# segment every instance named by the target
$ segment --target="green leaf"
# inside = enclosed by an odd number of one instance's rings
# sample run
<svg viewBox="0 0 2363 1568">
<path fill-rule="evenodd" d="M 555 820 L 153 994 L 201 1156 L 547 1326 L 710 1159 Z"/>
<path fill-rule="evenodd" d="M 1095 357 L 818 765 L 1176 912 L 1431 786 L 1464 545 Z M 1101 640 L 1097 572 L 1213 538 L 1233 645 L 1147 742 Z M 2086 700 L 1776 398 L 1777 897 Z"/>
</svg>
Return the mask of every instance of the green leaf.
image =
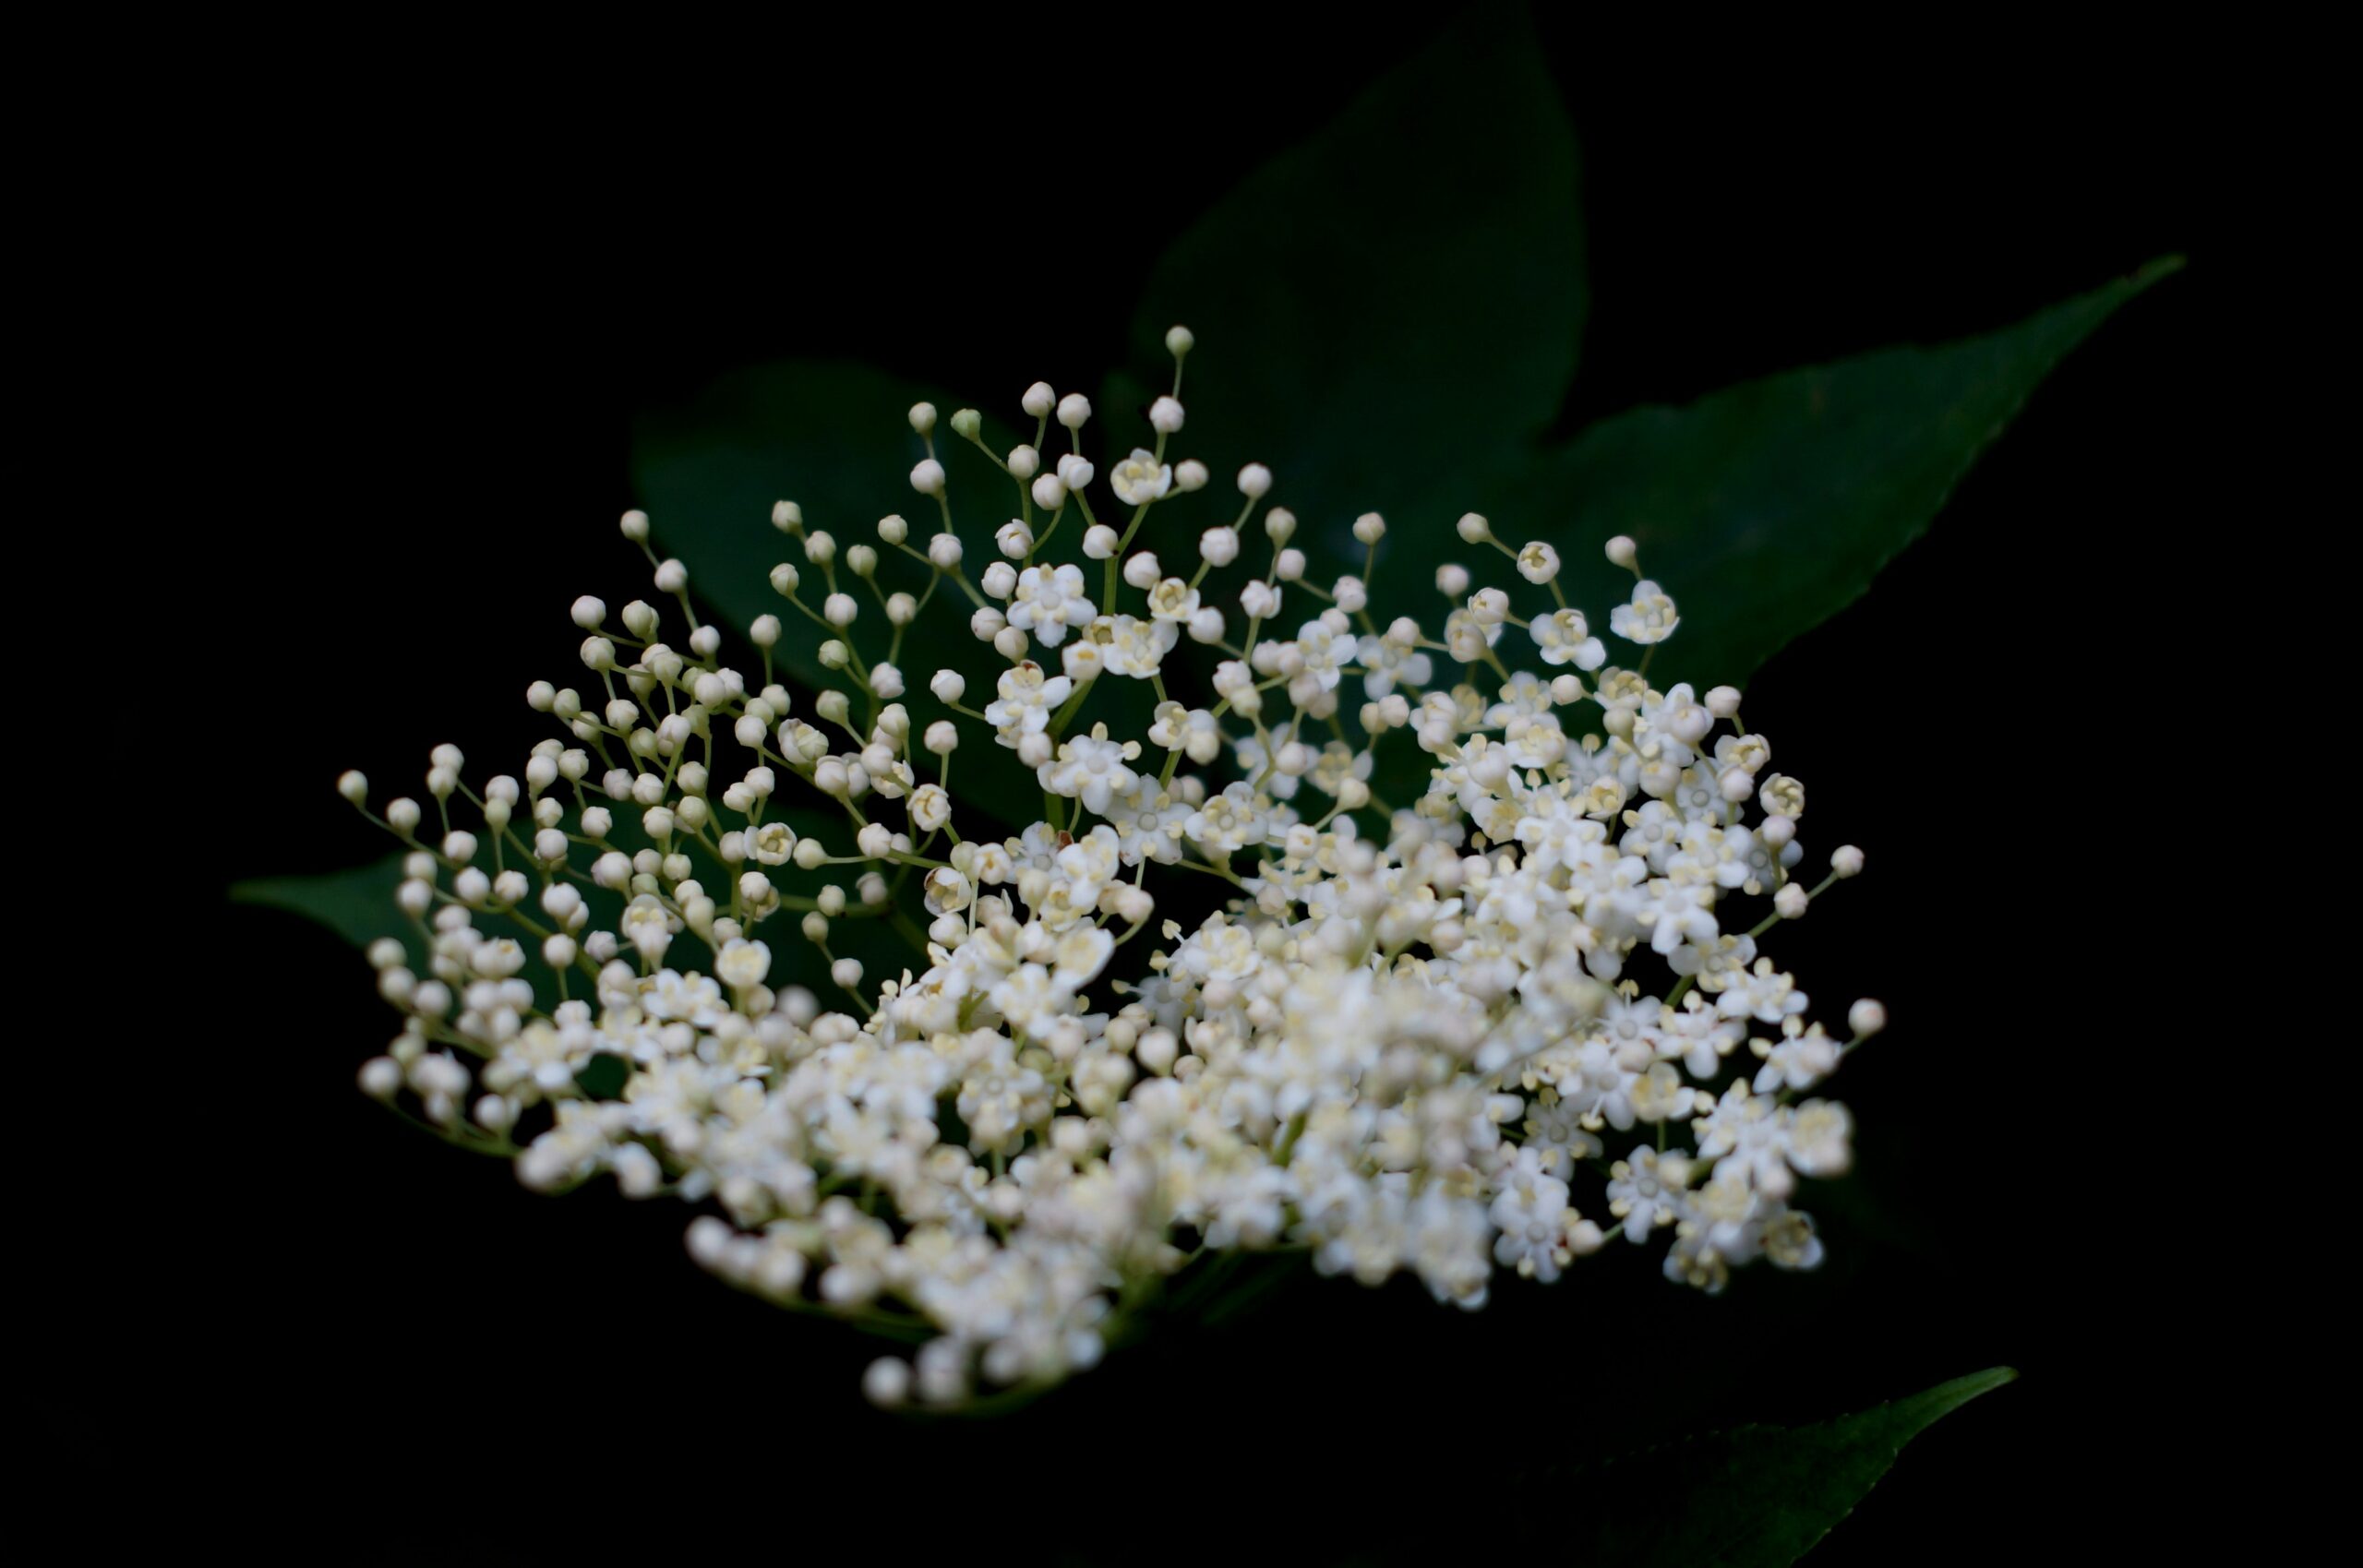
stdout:
<svg viewBox="0 0 2363 1568">
<path fill-rule="evenodd" d="M 1580 1490 L 1562 1517 L 1589 1522 L 1588 1538 L 1579 1526 L 1571 1562 L 1690 1567 L 1769 1568 L 1796 1561 L 1853 1511 L 1915 1435 L 1962 1404 L 2017 1378 L 2012 1369 L 1996 1368 L 1949 1382 L 1894 1403 L 1802 1428 L 1742 1427 L 1589 1467 L 1571 1482 Z"/>
<path fill-rule="evenodd" d="M 575 1076 L 576 1083 L 587 1097 L 599 1101 L 616 1100 L 621 1097 L 631 1072 L 631 1065 L 625 1058 L 607 1052 L 594 1053 Z"/>
<path fill-rule="evenodd" d="M 1227 500 L 1229 475 L 1249 460 L 1269 463 L 1278 479 L 1273 495 L 1305 521 L 1298 542 L 1359 566 L 1351 518 L 1373 508 L 1422 531 L 1444 528 L 1464 509 L 1453 485 L 1541 434 L 1559 408 L 1575 365 L 1586 302 L 1575 138 L 1523 7 L 1480 7 L 1455 21 L 1431 47 L 1375 83 L 1325 129 L 1256 171 L 1186 231 L 1157 264 L 1132 329 L 1132 364 L 1164 365 L 1163 334 L 1180 321 L 1198 337 L 1182 389 L 1189 421 L 1170 453 L 1207 461 Z M 1142 543 L 1173 553 L 1214 520 L 1199 509 L 1160 509 L 1149 517 Z M 1119 378 L 1104 393 L 1102 413 L 1115 428 L 1134 420 L 1162 386 Z"/>
<path fill-rule="evenodd" d="M 1883 565 L 1927 527 L 1963 474 L 2060 360 L 2123 305 L 2182 265 L 2171 257 L 1999 331 L 1932 348 L 1900 347 L 1731 387 L 1684 408 L 1644 407 L 1605 421 L 1500 485 L 1482 508 L 1507 543 L 1540 537 L 1556 545 L 1565 564 L 1560 586 L 1605 637 L 1609 608 L 1629 596 L 1633 581 L 1601 557 L 1603 541 L 1621 533 L 1637 540 L 1643 571 L 1659 577 L 1682 610 L 1682 628 L 1657 651 L 1652 682 L 1742 683 L 1782 645 L 1858 598 Z M 1629 664 L 1634 648 L 1612 640 L 1612 658 Z"/>
<path fill-rule="evenodd" d="M 319 875 L 251 880 L 235 884 L 228 891 L 231 903 L 277 908 L 304 916 L 330 929 L 358 949 L 388 936 L 402 940 L 416 959 L 415 932 L 395 905 L 394 893 L 402 879 L 402 854 L 398 853 L 367 865 Z"/>
</svg>

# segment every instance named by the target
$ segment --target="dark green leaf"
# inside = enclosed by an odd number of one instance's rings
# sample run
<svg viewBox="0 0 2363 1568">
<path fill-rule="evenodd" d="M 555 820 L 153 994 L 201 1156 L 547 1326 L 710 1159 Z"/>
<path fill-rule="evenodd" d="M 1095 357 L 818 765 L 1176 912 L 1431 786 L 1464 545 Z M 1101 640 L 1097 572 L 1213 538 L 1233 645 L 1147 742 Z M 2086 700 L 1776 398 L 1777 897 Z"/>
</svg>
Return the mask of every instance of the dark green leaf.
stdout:
<svg viewBox="0 0 2363 1568">
<path fill-rule="evenodd" d="M 395 906 L 394 892 L 402 880 L 402 856 L 399 853 L 367 865 L 316 876 L 261 879 L 238 883 L 228 891 L 232 903 L 274 907 L 304 916 L 330 928 L 357 948 L 381 938 L 401 939 L 417 958 L 416 932 Z"/>
<path fill-rule="evenodd" d="M 605 1052 L 594 1054 L 575 1076 L 575 1082 L 588 1098 L 604 1101 L 619 1098 L 631 1072 L 630 1063 L 623 1057 Z"/>
<path fill-rule="evenodd" d="M 1913 1396 L 1862 1412 L 1800 1428 L 1746 1427 L 1708 1435 L 1589 1467 L 1565 1483 L 1577 1493 L 1563 1517 L 1580 1522 L 1568 1561 L 1688 1568 L 1774 1568 L 1800 1558 L 1853 1509 L 1916 1434 L 1971 1399 L 2016 1379 L 2012 1369 L 1997 1368 L 1944 1383 Z"/>
<path fill-rule="evenodd" d="M 1274 495 L 1308 524 L 1299 541 L 1359 564 L 1349 525 L 1357 513 L 1377 509 L 1427 536 L 1466 509 L 1453 485 L 1541 432 L 1558 410 L 1575 365 L 1585 305 L 1576 142 L 1522 7 L 1481 7 L 1456 21 L 1431 47 L 1371 87 L 1330 126 L 1258 170 L 1191 227 L 1158 261 L 1133 326 L 1132 364 L 1165 364 L 1164 334 L 1176 321 L 1190 325 L 1202 345 L 1186 365 L 1187 425 L 1170 451 L 1207 461 L 1228 500 L 1229 475 L 1249 460 L 1269 463 L 1278 477 Z M 1172 555 L 1212 521 L 1201 508 L 1152 512 L 1143 542 Z M 1163 386 L 1119 379 L 1104 394 L 1102 413 L 1119 432 Z"/>
<path fill-rule="evenodd" d="M 1684 408 L 1642 408 L 1606 421 L 1500 485 L 1485 510 L 1508 543 L 1539 537 L 1555 543 L 1567 565 L 1560 585 L 1605 636 L 1609 608 L 1629 595 L 1633 581 L 1601 558 L 1602 542 L 1623 533 L 1639 542 L 1642 569 L 1661 579 L 1682 610 L 1682 627 L 1651 664 L 1653 683 L 1688 677 L 1703 685 L 1742 682 L 1779 648 L 1860 596 L 1882 565 L 1925 530 L 1981 450 L 2001 432 L 2053 366 L 2117 308 L 2181 264 L 2171 257 L 2000 331 L 1933 348 L 1901 347 L 1734 386 Z M 1633 645 L 1612 641 L 1612 658 L 1630 664 Z"/>
</svg>

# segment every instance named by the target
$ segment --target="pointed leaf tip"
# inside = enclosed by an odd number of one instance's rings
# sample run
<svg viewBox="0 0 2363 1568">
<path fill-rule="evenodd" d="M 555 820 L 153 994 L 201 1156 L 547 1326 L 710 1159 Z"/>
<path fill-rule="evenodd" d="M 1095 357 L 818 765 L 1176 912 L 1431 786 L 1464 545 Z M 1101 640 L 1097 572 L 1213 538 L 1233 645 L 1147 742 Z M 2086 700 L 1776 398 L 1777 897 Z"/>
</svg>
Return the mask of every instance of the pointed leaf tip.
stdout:
<svg viewBox="0 0 2363 1568">
<path fill-rule="evenodd" d="M 1659 652 L 1652 674 L 1660 682 L 1742 683 L 1781 647 L 1853 603 L 1890 558 L 1925 532 L 1976 461 L 2064 358 L 2125 304 L 2183 265 L 2171 256 L 1994 332 L 1934 346 L 1901 345 L 1729 387 L 1682 407 L 1640 407 L 1592 425 L 1572 442 L 1495 476 L 1480 506 L 1500 527 L 1554 543 L 1566 565 L 1560 582 L 1571 602 L 1601 617 L 1633 585 L 1601 557 L 1601 543 L 1620 533 L 1638 540 L 1642 562 L 1683 607 L 1684 628 Z"/>
<path fill-rule="evenodd" d="M 1576 1474 L 1566 1516 L 1587 1522 L 1572 1540 L 1574 1561 L 1690 1568 L 1708 1562 L 1735 1568 L 1774 1568 L 1795 1562 L 1850 1514 L 1919 1433 L 1962 1405 L 2017 1378 L 2015 1369 L 1997 1366 L 1872 1408 L 1797 1428 L 1750 1426 L 1717 1432 L 1608 1462 Z"/>
</svg>

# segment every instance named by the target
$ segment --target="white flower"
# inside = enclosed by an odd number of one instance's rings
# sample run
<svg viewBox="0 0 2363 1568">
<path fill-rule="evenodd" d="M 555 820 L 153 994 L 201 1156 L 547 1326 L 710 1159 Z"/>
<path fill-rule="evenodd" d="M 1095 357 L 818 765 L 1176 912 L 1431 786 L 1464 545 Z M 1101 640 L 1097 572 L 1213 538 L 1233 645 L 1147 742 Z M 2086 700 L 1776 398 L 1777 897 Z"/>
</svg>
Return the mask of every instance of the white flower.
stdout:
<svg viewBox="0 0 2363 1568">
<path fill-rule="evenodd" d="M 1181 858 L 1180 841 L 1184 824 L 1194 812 L 1192 808 L 1154 788 L 1154 781 L 1145 781 L 1133 790 L 1111 800 L 1106 814 L 1118 830 L 1121 858 L 1125 865 L 1138 865 L 1144 859 L 1169 864 Z"/>
<path fill-rule="evenodd" d="M 1037 772 L 1040 786 L 1055 795 L 1076 799 L 1095 814 L 1106 815 L 1112 796 L 1133 790 L 1139 776 L 1125 764 L 1141 754 L 1138 741 L 1118 742 L 1109 739 L 1106 725 L 1095 725 L 1091 736 L 1062 742 L 1055 761 L 1043 764 Z"/>
<path fill-rule="evenodd" d="M 1499 1232 L 1493 1247 L 1494 1261 L 1516 1269 L 1520 1275 L 1548 1282 L 1554 1280 L 1573 1255 L 1577 1216 L 1570 1212 L 1568 1185 L 1544 1171 L 1539 1157 L 1522 1151 L 1493 1202 L 1489 1217 Z"/>
<path fill-rule="evenodd" d="M 1542 1169 L 1564 1179 L 1572 1174 L 1577 1162 L 1597 1158 L 1603 1148 L 1600 1139 L 1583 1125 L 1583 1117 L 1553 1089 L 1545 1087 L 1530 1104 L 1532 1114 L 1525 1123 L 1521 1153 L 1531 1152 L 1537 1156 Z"/>
<path fill-rule="evenodd" d="M 1239 769 L 1252 785 L 1283 800 L 1292 799 L 1300 785 L 1301 774 L 1279 770 L 1276 760 L 1266 749 L 1262 740 L 1251 735 L 1240 738 L 1233 748 Z"/>
<path fill-rule="evenodd" d="M 942 830 L 952 818 L 952 799 L 940 785 L 930 783 L 920 786 L 911 794 L 908 806 L 909 816 L 913 826 L 922 832 L 932 834 Z"/>
<path fill-rule="evenodd" d="M 1313 677 L 1324 691 L 1333 689 L 1341 682 L 1341 663 L 1353 657 L 1357 647 L 1353 640 L 1336 631 L 1325 621 L 1314 620 L 1301 626 L 1295 645 L 1304 673 Z"/>
<path fill-rule="evenodd" d="M 1170 467 L 1159 463 L 1148 450 L 1135 449 L 1126 460 L 1117 465 L 1110 476 L 1110 484 L 1120 498 L 1128 505 L 1142 506 L 1165 497 L 1170 488 L 1172 475 Z"/>
<path fill-rule="evenodd" d="M 1444 640 L 1451 655 L 1461 664 L 1479 663 L 1500 636 L 1504 622 L 1483 620 L 1466 607 L 1454 611 L 1446 619 Z"/>
<path fill-rule="evenodd" d="M 1148 679 L 1158 675 L 1165 657 L 1179 643 L 1180 628 L 1170 620 L 1143 619 L 1121 614 L 1108 623 L 1108 638 L 1104 652 L 1105 667 L 1112 673 L 1138 679 Z"/>
<path fill-rule="evenodd" d="M 643 894 L 634 899 L 624 914 L 622 933 L 645 960 L 653 963 L 662 958 L 679 925 L 678 919 L 654 895 Z"/>
<path fill-rule="evenodd" d="M 1051 978 L 1056 985 L 1071 992 L 1093 981 L 1104 968 L 1114 949 L 1114 938 L 1101 927 L 1080 923 L 1064 934 L 1051 951 Z"/>
<path fill-rule="evenodd" d="M 1644 917 L 1652 923 L 1650 948 L 1661 955 L 1670 954 L 1685 942 L 1713 940 L 1720 929 L 1713 912 L 1713 886 L 1659 878 L 1649 884 L 1649 900 L 1644 907 Z"/>
<path fill-rule="evenodd" d="M 1688 1158 L 1677 1153 L 1666 1156 L 1643 1144 L 1612 1167 L 1608 1190 L 1610 1214 L 1621 1219 L 1626 1239 L 1637 1243 L 1647 1241 L 1653 1227 L 1672 1225 L 1679 1215 L 1688 1169 Z"/>
<path fill-rule="evenodd" d="M 1586 618 L 1580 611 L 1565 607 L 1548 616 L 1538 616 L 1529 625 L 1530 634 L 1544 663 L 1557 668 L 1571 662 L 1585 671 L 1597 670 L 1606 660 L 1606 648 L 1600 639 L 1589 634 Z"/>
<path fill-rule="evenodd" d="M 1149 592 L 1149 606 L 1152 616 L 1159 621 L 1186 623 L 1196 614 L 1200 604 L 1199 592 L 1179 578 L 1169 577 L 1158 581 Z"/>
<path fill-rule="evenodd" d="M 1081 569 L 1070 563 L 1052 568 L 1028 567 L 1017 579 L 1014 600 L 1008 614 L 1008 624 L 1033 634 L 1048 646 L 1058 646 L 1071 628 L 1087 625 L 1097 614 L 1086 592 Z"/>
<path fill-rule="evenodd" d="M 1363 684 L 1366 695 L 1373 700 L 1383 699 L 1394 690 L 1398 680 L 1416 688 L 1426 686 L 1433 678 L 1433 662 L 1428 654 L 1377 636 L 1365 635 L 1359 643 L 1357 656 L 1364 671 Z"/>
<path fill-rule="evenodd" d="M 1852 1119 L 1844 1105 L 1810 1098 L 1797 1107 L 1789 1123 L 1788 1159 L 1796 1171 L 1811 1177 L 1832 1178 L 1843 1174 L 1851 1165 Z"/>
<path fill-rule="evenodd" d="M 1643 580 L 1636 584 L 1629 604 L 1613 607 L 1611 616 L 1611 630 L 1623 639 L 1640 644 L 1654 644 L 1670 637 L 1679 625 L 1679 616 L 1673 601 L 1652 581 Z"/>
<path fill-rule="evenodd" d="M 1029 660 L 1003 671 L 997 682 L 998 700 L 986 707 L 985 713 L 1004 745 L 1014 747 L 1021 737 L 1044 732 L 1051 711 L 1066 700 L 1073 688 L 1073 681 L 1065 676 L 1048 676 L 1039 665 Z"/>
<path fill-rule="evenodd" d="M 741 988 L 762 985 L 768 976 L 772 961 L 771 950 L 763 942 L 735 939 L 725 944 L 716 960 L 716 974 L 726 985 Z"/>
<path fill-rule="evenodd" d="M 1182 750 L 1193 761 L 1204 765 L 1219 754 L 1222 743 L 1219 726 L 1212 712 L 1205 709 L 1186 709 L 1178 702 L 1170 701 L 1160 704 L 1148 736 L 1151 743 L 1170 750 Z"/>
<path fill-rule="evenodd" d="M 1346 743 L 1333 740 L 1325 747 L 1305 776 L 1325 794 L 1334 796 L 1341 795 L 1348 781 L 1367 781 L 1375 766 L 1374 757 L 1367 750 L 1357 750 Z"/>
<path fill-rule="evenodd" d="M 1264 842 L 1267 830 L 1267 819 L 1258 808 L 1253 791 L 1244 784 L 1233 784 L 1209 800 L 1185 821 L 1184 832 L 1208 856 L 1220 859 L 1248 845 Z"/>
</svg>

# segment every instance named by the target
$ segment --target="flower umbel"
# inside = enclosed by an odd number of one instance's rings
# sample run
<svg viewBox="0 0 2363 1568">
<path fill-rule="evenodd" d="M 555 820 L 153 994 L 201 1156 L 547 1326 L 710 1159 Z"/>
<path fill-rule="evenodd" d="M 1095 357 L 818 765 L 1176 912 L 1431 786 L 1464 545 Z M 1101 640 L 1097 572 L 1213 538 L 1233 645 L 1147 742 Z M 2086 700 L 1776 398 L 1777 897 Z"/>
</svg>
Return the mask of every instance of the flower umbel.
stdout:
<svg viewBox="0 0 2363 1568">
<path fill-rule="evenodd" d="M 979 505 L 964 541 L 931 405 L 911 411 L 925 453 L 908 481 L 942 526 L 920 545 L 899 515 L 846 547 L 782 501 L 772 518 L 798 555 L 771 573 L 784 610 L 749 628 L 758 673 L 697 619 L 684 565 L 657 556 L 644 514 L 623 519 L 682 625 L 650 603 L 576 600 L 582 685 L 534 684 L 527 700 L 558 726 L 516 773 L 468 785 L 455 748 L 435 749 L 425 793 L 369 814 L 407 846 L 398 903 L 415 937 L 369 950 L 402 1032 L 360 1083 L 453 1142 L 512 1157 L 525 1184 L 555 1191 L 608 1172 L 626 1192 L 712 1203 L 689 1231 L 695 1258 L 743 1288 L 920 1343 L 864 1380 L 875 1400 L 958 1406 L 987 1387 L 1040 1387 L 1095 1363 L 1160 1283 L 1208 1251 L 1293 1251 L 1369 1284 L 1409 1271 L 1442 1300 L 1480 1307 L 1499 1268 L 1547 1282 L 1605 1244 L 1664 1245 L 1668 1277 L 1714 1291 L 1744 1263 L 1808 1268 L 1822 1252 L 1798 1184 L 1847 1169 L 1852 1119 L 1821 1085 L 1886 1014 L 1861 1000 L 1833 1037 L 1758 940 L 1864 862 L 1843 846 L 1817 887 L 1795 880 L 1805 792 L 1741 720 L 1737 690 L 1649 683 L 1647 651 L 1680 627 L 1678 609 L 1622 535 L 1605 552 L 1637 581 L 1607 630 L 1644 653 L 1625 669 L 1563 589 L 1553 545 L 1507 545 L 1473 512 L 1458 537 L 1510 557 L 1499 587 L 1443 566 L 1444 616 L 1379 623 L 1367 606 L 1385 521 L 1359 518 L 1363 572 L 1316 584 L 1261 464 L 1237 475 L 1237 511 L 1164 529 L 1166 508 L 1206 505 L 1205 465 L 1169 460 L 1190 334 L 1175 329 L 1173 387 L 1150 411 L 1150 436 L 1103 481 L 1080 454 L 1045 455 L 1053 415 L 1076 447 L 1093 409 L 1038 382 L 1024 398 L 1035 442 L 989 457 L 1014 491 Z M 905 703 L 906 628 L 962 636 L 991 650 L 989 688 L 947 667 L 923 683 L 947 716 L 918 723 Z M 1030 822 L 954 781 L 965 747 L 1008 753 L 1041 795 Z M 773 675 L 774 650 L 807 623 L 832 686 L 802 700 Z M 832 943 L 857 921 L 900 934 L 909 956 L 882 974 Z M 1212 650 L 1204 705 L 1167 697 L 1185 640 Z M 1382 800 L 1380 760 L 1402 753 L 1425 764 L 1418 793 Z M 1193 882 L 1222 902 L 1193 925 L 1158 915 Z M 367 814 L 368 784 L 348 772 L 338 788 Z M 950 428 L 980 447 L 978 415 L 959 410 Z"/>
</svg>

